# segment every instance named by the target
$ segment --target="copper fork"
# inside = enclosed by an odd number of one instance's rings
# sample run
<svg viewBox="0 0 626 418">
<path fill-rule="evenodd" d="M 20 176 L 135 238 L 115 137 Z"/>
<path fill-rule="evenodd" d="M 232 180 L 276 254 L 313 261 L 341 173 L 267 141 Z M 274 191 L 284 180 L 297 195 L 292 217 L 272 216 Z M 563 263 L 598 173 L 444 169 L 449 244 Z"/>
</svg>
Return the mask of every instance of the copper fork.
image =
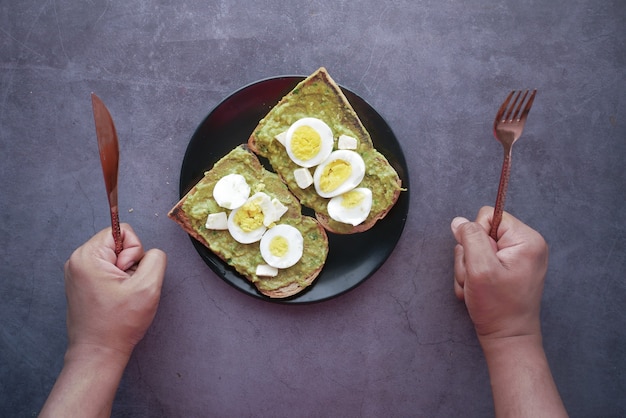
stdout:
<svg viewBox="0 0 626 418">
<path fill-rule="evenodd" d="M 506 98 L 500 107 L 495 118 L 494 125 L 494 135 L 499 142 L 503 145 L 504 152 L 504 156 L 492 223 L 490 235 L 494 240 L 497 240 L 497 231 L 502 218 L 506 193 L 509 181 L 511 166 L 511 158 L 512 146 L 521 135 L 529 112 L 533 103 L 536 93 L 536 89 L 528 96 L 531 91 L 527 90 L 525 92 L 513 90 Z"/>
</svg>

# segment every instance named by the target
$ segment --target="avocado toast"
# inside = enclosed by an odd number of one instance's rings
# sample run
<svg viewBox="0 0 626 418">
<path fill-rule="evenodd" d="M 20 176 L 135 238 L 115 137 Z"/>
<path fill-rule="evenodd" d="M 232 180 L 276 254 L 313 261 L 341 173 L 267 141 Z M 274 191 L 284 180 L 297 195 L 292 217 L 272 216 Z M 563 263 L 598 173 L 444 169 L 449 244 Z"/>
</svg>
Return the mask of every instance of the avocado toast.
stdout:
<svg viewBox="0 0 626 418">
<path fill-rule="evenodd" d="M 319 222 L 329 231 L 340 234 L 350 234 L 368 230 L 379 220 L 385 217 L 398 199 L 401 189 L 401 181 L 397 173 L 384 156 L 376 150 L 369 134 L 338 85 L 334 82 L 323 66 L 300 83 L 279 101 L 259 123 L 250 136 L 248 142 L 249 148 L 260 156 L 267 158 L 270 164 L 303 206 L 311 208 Z M 364 221 L 356 225 L 337 221 L 330 216 L 327 208 L 329 199 L 320 196 L 313 186 L 300 187 L 294 173 L 302 168 L 289 157 L 285 144 L 279 138 L 294 124 L 302 118 L 318 118 L 330 127 L 334 136 L 334 151 L 339 147 L 337 138 L 344 136 L 355 139 L 355 145 L 353 151 L 361 157 L 365 166 L 365 173 L 358 187 L 370 189 L 372 193 L 371 209 Z"/>
<path fill-rule="evenodd" d="M 169 212 L 168 216 L 176 222 L 189 234 L 208 248 L 245 278 L 255 285 L 260 293 L 273 298 L 283 298 L 295 295 L 310 285 L 322 270 L 328 254 L 328 238 L 324 229 L 316 219 L 302 215 L 300 204 L 277 175 L 263 168 L 257 157 L 244 145 L 240 145 L 219 160 L 189 192 Z M 213 196 L 213 190 L 220 179 L 229 174 L 238 174 L 244 177 L 253 192 L 262 192 L 278 200 L 287 210 L 274 224 L 288 225 L 297 229 L 303 237 L 303 252 L 299 261 L 291 267 L 278 269 L 276 276 L 258 275 L 257 267 L 265 263 L 261 254 L 258 243 L 243 244 L 235 240 L 227 229 L 207 229 L 207 219 L 209 215 L 224 211 Z"/>
</svg>

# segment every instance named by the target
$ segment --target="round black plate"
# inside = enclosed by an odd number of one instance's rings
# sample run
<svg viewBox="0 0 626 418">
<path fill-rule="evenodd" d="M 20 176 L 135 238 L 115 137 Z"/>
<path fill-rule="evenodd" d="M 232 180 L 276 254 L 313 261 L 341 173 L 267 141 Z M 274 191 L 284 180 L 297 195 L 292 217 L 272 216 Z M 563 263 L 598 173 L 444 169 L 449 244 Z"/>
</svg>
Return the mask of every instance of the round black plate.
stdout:
<svg viewBox="0 0 626 418">
<path fill-rule="evenodd" d="M 341 294 L 357 286 L 374 273 L 390 255 L 399 240 L 405 224 L 409 205 L 409 190 L 401 193 L 399 200 L 386 217 L 369 230 L 363 233 L 348 235 L 329 234 L 329 254 L 322 272 L 309 288 L 293 297 L 285 299 L 273 299 L 260 294 L 254 286 L 198 241 L 192 238 L 196 250 L 213 271 L 228 283 L 241 291 L 257 298 L 280 303 L 306 303 L 322 301 Z M 283 76 L 259 81 L 242 88 L 221 102 L 204 120 L 193 135 L 187 148 L 182 165 L 180 181 L 180 193 L 181 199 L 217 161 L 237 146 L 246 142 L 257 124 L 282 97 L 293 89 L 305 77 L 299 76 Z M 402 150 L 393 132 L 380 115 L 367 103 L 354 93 L 342 87 L 343 91 L 372 137 L 375 146 L 389 161 L 401 178 L 403 187 L 408 189 L 408 171 Z M 266 168 L 270 169 L 269 164 L 261 158 Z"/>
</svg>

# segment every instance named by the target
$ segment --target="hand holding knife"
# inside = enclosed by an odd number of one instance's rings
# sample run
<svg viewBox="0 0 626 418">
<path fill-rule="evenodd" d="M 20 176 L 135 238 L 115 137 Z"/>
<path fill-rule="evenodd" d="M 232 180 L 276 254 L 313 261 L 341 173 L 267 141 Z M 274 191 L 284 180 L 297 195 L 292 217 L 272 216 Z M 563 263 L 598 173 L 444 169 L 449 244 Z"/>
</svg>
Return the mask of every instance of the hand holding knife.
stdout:
<svg viewBox="0 0 626 418">
<path fill-rule="evenodd" d="M 108 110 L 99 97 L 92 93 L 91 97 L 97 138 L 101 162 L 111 215 L 112 232 L 115 244 L 115 252 L 117 256 L 122 250 L 122 241 L 119 220 L 118 198 L 117 194 L 118 188 L 117 184 L 119 160 L 119 148 L 117 136 L 114 124 L 111 116 Z"/>
</svg>

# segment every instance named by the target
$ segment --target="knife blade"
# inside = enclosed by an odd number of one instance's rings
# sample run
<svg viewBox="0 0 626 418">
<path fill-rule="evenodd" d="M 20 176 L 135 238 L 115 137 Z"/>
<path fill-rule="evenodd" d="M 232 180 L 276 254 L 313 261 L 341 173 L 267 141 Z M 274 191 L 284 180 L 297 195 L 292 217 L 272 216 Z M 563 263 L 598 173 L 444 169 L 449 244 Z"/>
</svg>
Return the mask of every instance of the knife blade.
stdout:
<svg viewBox="0 0 626 418">
<path fill-rule="evenodd" d="M 119 219 L 118 198 L 118 178 L 119 156 L 119 147 L 118 140 L 113 120 L 108 110 L 100 98 L 96 94 L 91 93 L 93 113 L 100 157 L 110 210 L 112 230 L 115 246 L 115 252 L 117 256 L 122 250 L 122 243 Z"/>
</svg>

